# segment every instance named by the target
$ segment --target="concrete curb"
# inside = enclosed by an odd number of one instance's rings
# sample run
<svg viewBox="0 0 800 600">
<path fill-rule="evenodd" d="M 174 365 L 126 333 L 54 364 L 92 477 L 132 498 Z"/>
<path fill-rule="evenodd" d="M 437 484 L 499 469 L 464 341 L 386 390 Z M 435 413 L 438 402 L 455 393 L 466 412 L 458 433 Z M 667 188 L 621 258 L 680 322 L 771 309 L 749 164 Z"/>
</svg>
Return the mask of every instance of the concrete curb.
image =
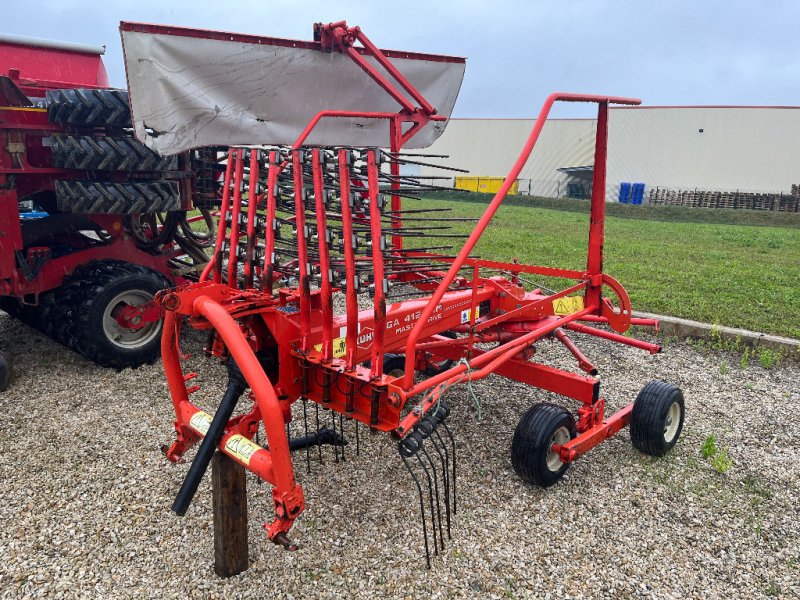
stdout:
<svg viewBox="0 0 800 600">
<path fill-rule="evenodd" d="M 708 339 L 713 335 L 732 342 L 739 340 L 742 344 L 755 348 L 765 348 L 777 351 L 785 358 L 800 361 L 800 340 L 785 337 L 766 334 L 735 328 L 708 324 L 691 320 L 642 312 L 633 311 L 633 317 L 658 319 L 660 335 L 675 336 L 682 339 L 687 338 Z"/>
</svg>

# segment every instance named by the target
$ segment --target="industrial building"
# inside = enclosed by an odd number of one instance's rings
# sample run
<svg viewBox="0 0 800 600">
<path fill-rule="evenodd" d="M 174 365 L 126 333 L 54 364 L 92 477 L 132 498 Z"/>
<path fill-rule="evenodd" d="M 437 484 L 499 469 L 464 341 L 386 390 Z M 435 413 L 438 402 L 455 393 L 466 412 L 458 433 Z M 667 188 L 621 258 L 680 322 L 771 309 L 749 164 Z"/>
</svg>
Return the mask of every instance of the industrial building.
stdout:
<svg viewBox="0 0 800 600">
<path fill-rule="evenodd" d="M 645 201 L 665 192 L 706 191 L 724 195 L 759 194 L 791 196 L 793 184 L 800 184 L 800 107 L 737 107 L 695 106 L 677 107 L 614 107 L 610 109 L 607 176 L 607 201 L 619 201 L 621 183 L 643 184 Z M 578 196 L 590 189 L 596 121 L 592 119 L 553 119 L 547 123 L 531 158 L 520 175 L 518 186 L 520 193 L 551 197 Z M 533 126 L 534 120 L 516 119 L 452 119 L 445 132 L 427 151 L 450 156 L 439 163 L 470 170 L 473 177 L 505 177 Z M 437 169 L 422 166 L 420 175 L 442 175 Z"/>
</svg>

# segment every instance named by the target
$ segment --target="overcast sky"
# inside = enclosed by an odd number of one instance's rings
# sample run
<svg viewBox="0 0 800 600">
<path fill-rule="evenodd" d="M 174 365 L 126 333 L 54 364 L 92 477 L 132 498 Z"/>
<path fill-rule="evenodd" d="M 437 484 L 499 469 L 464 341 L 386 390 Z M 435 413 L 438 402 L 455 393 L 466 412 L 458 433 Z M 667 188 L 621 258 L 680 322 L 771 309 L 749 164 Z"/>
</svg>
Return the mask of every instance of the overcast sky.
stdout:
<svg viewBox="0 0 800 600">
<path fill-rule="evenodd" d="M 118 28 L 119 20 L 140 21 L 311 40 L 313 22 L 346 19 L 350 25 L 359 25 L 380 47 L 464 56 L 468 59 L 464 84 L 453 115 L 459 117 L 533 117 L 545 96 L 555 90 L 641 97 L 646 104 L 800 105 L 800 1 L 676 0 L 655 2 L 643 0 L 546 0 L 481 2 L 474 0 L 327 1 L 219 0 L 170 1 L 166 0 L 37 0 L 33 2 L 4 2 L 0 32 L 107 46 L 105 61 L 113 85 L 125 86 Z M 563 107 L 556 116 L 590 116 L 582 106 Z"/>
</svg>

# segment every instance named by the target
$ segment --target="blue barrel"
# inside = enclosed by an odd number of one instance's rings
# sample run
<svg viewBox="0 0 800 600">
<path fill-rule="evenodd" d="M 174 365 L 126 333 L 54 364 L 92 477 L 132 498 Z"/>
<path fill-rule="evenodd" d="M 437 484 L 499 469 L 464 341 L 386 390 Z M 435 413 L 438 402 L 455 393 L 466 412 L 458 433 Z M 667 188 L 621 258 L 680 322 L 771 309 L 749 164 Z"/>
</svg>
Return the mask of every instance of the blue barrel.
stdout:
<svg viewBox="0 0 800 600">
<path fill-rule="evenodd" d="M 645 185 L 644 183 L 634 183 L 632 187 L 632 197 L 631 204 L 642 204 L 644 195 Z"/>
<path fill-rule="evenodd" d="M 631 199 L 631 183 L 627 182 L 621 182 L 619 190 L 619 202 L 626 204 L 630 203 Z"/>
</svg>

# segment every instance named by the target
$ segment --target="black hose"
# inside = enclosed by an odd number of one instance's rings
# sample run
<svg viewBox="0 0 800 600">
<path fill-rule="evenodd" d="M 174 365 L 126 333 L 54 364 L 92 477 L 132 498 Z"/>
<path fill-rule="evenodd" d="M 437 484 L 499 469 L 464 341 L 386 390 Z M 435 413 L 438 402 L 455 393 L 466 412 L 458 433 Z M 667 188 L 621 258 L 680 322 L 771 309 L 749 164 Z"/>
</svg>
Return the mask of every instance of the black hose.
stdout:
<svg viewBox="0 0 800 600">
<path fill-rule="evenodd" d="M 217 410 L 172 506 L 173 512 L 180 516 L 184 516 L 192 500 L 224 433 L 224 429 L 231 417 L 237 403 L 247 386 L 245 378 L 231 356 L 227 361 L 228 375 L 228 384 L 222 400 Z"/>
</svg>

